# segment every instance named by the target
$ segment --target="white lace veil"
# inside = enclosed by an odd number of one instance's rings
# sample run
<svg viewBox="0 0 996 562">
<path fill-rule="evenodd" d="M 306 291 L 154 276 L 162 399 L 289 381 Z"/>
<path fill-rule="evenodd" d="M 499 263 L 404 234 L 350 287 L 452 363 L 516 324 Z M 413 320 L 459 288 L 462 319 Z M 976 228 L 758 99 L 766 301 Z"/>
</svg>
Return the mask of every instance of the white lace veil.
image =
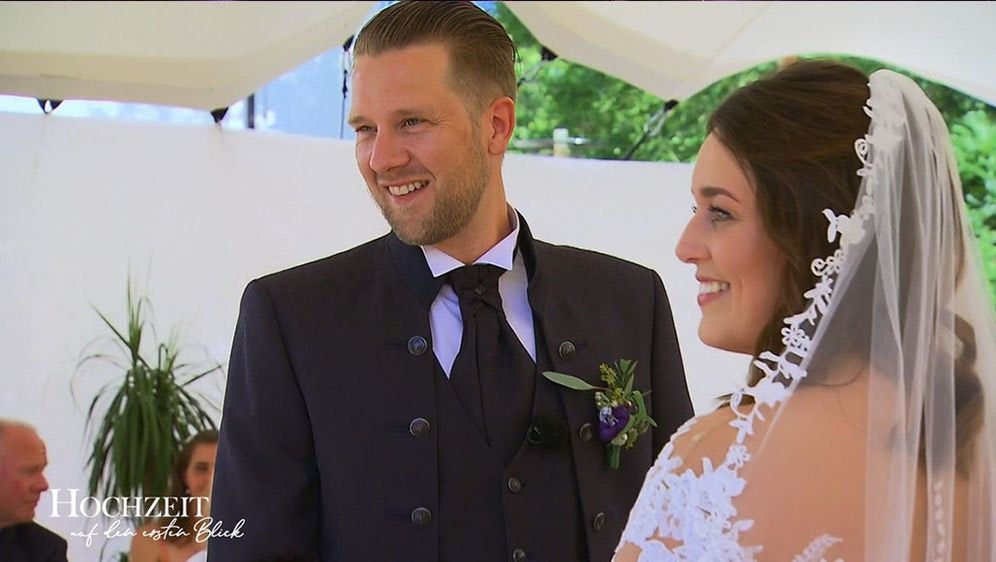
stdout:
<svg viewBox="0 0 996 562">
<path fill-rule="evenodd" d="M 738 434 L 725 465 L 747 485 L 733 499 L 734 512 L 725 525 L 744 521 L 739 540 L 742 556 L 756 546 L 759 560 L 949 560 L 996 561 L 996 336 L 992 304 L 986 290 L 946 127 L 937 109 L 914 82 L 892 71 L 879 71 L 870 76 L 869 133 L 854 145 L 863 164 L 857 207 L 849 217 L 826 211 L 828 239 L 841 243 L 834 255 L 812 263 L 820 282 L 808 293 L 806 311 L 785 320 L 783 354 L 763 353 L 755 364 L 767 374 L 758 384 L 733 395 Z"/>
</svg>

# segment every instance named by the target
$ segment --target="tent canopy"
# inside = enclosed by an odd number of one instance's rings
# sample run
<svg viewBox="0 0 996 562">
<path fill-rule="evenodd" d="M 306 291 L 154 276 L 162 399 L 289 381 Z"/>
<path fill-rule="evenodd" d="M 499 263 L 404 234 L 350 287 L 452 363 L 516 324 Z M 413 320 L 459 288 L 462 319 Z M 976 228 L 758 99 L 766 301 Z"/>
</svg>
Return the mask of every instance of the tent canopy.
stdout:
<svg viewBox="0 0 996 562">
<path fill-rule="evenodd" d="M 544 45 L 562 57 L 620 78 L 664 98 L 684 99 L 719 79 L 769 60 L 795 55 L 836 54 L 872 58 L 893 64 L 996 105 L 996 3 L 985 2 L 587 2 L 507 2 L 516 15 Z"/>
<path fill-rule="evenodd" d="M 320 54 L 341 45 L 357 28 L 377 2 L 0 2 L 0 93 L 56 100 L 83 99 L 148 103 L 208 110 L 226 108 L 275 79 Z"/>
<path fill-rule="evenodd" d="M 720 78 L 765 61 L 792 55 L 833 53 L 876 58 L 909 70 L 996 105 L 996 3 L 976 2 L 506 2 L 508 6 L 544 45 L 561 57 L 623 79 L 665 99 L 688 97 Z M 362 24 L 377 2 L 0 2 L 0 93 L 47 99 L 93 99 L 151 103 L 209 110 L 227 107 L 317 55 L 342 45 Z"/>
</svg>

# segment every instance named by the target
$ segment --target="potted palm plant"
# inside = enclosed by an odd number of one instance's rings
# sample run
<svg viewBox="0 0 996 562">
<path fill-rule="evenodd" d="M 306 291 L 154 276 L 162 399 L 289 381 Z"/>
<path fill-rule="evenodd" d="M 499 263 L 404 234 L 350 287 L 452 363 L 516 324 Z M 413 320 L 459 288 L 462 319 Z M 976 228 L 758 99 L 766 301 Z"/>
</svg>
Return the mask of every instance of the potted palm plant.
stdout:
<svg viewBox="0 0 996 562">
<path fill-rule="evenodd" d="M 211 400 L 191 388 L 192 383 L 223 369 L 217 362 L 206 366 L 182 362 L 176 330 L 165 341 L 156 342 L 155 328 L 146 316 L 151 306 L 149 298 L 136 295 L 133 282 L 129 277 L 127 292 L 127 322 L 121 329 L 98 309 L 94 309 L 111 333 L 98 341 L 104 344 L 99 352 L 87 345 L 77 366 L 77 377 L 87 367 L 108 366 L 113 374 L 111 380 L 102 387 L 91 400 L 85 417 L 90 450 L 87 462 L 89 495 L 99 497 L 155 497 L 166 495 L 170 470 L 182 443 L 199 430 L 215 428 L 215 424 L 207 409 L 219 410 Z M 113 345 L 114 352 L 103 351 L 107 344 Z M 148 356 L 143 349 L 155 350 Z M 150 332 L 154 341 L 146 341 Z"/>
</svg>

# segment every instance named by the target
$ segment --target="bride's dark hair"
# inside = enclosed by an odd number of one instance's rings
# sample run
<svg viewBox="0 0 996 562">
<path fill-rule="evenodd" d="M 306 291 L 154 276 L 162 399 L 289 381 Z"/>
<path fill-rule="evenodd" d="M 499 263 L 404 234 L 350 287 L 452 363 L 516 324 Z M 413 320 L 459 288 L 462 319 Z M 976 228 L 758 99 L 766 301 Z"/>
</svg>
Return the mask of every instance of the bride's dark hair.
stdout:
<svg viewBox="0 0 996 562">
<path fill-rule="evenodd" d="M 854 210 L 862 179 L 857 172 L 863 165 L 855 150 L 855 140 L 865 136 L 871 120 L 863 109 L 870 96 L 867 76 L 856 68 L 830 61 L 797 61 L 733 93 L 713 113 L 706 128 L 731 151 L 756 191 L 757 206 L 766 232 L 787 259 L 782 276 L 780 297 L 755 346 L 754 358 L 764 351 L 782 351 L 783 319 L 803 311 L 806 293 L 818 280 L 811 270 L 812 260 L 832 255 L 837 245 L 827 240 L 823 209 L 832 209 L 836 215 L 848 215 Z M 981 385 L 975 367 L 975 340 L 973 327 L 959 316 L 953 329 L 960 344 L 960 356 L 955 360 L 956 452 L 958 468 L 964 470 L 971 455 L 973 439 L 982 423 Z M 871 339 L 869 322 L 837 316 L 835 328 L 845 330 L 847 349 L 820 350 L 816 353 L 852 353 L 859 357 L 869 356 L 861 351 Z M 824 373 L 810 372 L 804 384 L 825 383 Z M 752 365 L 747 383 L 754 386 L 764 374 Z M 959 254 L 957 262 L 960 276 L 965 257 Z M 862 256 L 863 260 L 876 260 L 873 250 Z M 913 235 L 904 243 L 917 244 Z M 954 247 L 963 248 L 960 239 Z M 861 299 L 861 294 L 847 297 Z"/>
</svg>

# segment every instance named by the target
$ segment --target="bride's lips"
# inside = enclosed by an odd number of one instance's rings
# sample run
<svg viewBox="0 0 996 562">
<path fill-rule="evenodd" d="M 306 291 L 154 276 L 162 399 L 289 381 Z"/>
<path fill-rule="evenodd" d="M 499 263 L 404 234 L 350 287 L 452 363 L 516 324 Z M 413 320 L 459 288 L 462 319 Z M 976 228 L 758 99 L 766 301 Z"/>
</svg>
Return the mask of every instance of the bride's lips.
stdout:
<svg viewBox="0 0 996 562">
<path fill-rule="evenodd" d="M 715 301 L 723 297 L 730 290 L 730 284 L 719 280 L 702 277 L 695 277 L 699 282 L 699 290 L 697 300 L 700 307 L 704 307 L 707 304 Z"/>
</svg>

